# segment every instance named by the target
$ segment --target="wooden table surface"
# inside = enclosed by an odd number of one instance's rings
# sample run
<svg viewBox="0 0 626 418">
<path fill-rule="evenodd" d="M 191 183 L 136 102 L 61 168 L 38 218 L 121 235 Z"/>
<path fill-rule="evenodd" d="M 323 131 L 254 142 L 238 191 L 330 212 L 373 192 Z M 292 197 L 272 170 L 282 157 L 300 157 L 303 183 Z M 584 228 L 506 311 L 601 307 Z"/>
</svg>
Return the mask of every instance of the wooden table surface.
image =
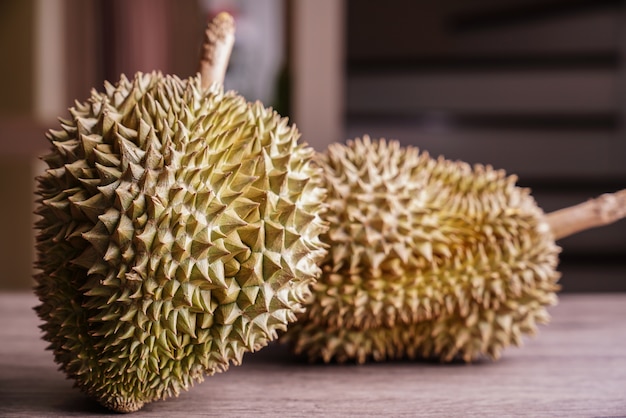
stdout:
<svg viewBox="0 0 626 418">
<path fill-rule="evenodd" d="M 133 415 L 138 417 L 263 416 L 426 416 L 467 417 L 476 416 L 591 417 L 626 416 L 626 294 L 577 295 L 564 294 L 559 305 L 551 309 L 553 317 L 551 324 L 541 327 L 538 337 L 526 340 L 524 347 L 508 349 L 500 361 L 450 365 L 422 362 L 396 362 L 362 365 L 333 365 L 309 364 L 290 355 L 283 346 L 273 345 L 245 357 L 243 365 L 212 377 L 177 398 L 149 404 Z M 41 417 L 109 416 L 113 415 L 77 391 L 58 369 L 40 337 L 38 321 L 32 308 L 37 302 L 29 293 L 0 293 L 0 417 L 36 416 Z"/>
</svg>

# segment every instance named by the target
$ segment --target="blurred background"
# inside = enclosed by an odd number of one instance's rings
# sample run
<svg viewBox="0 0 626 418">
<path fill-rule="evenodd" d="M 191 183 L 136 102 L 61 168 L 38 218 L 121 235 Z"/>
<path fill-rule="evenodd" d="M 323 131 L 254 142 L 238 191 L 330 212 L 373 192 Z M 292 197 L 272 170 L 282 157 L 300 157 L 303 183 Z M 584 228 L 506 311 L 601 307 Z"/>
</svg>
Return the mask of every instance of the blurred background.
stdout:
<svg viewBox="0 0 626 418">
<path fill-rule="evenodd" d="M 0 289 L 26 289 L 32 286 L 34 177 L 44 169 L 37 157 L 47 151 L 46 129 L 55 128 L 75 100 L 84 101 L 92 88 L 101 89 L 104 80 L 117 81 L 121 73 L 158 70 L 187 77 L 195 73 L 204 26 L 213 15 L 225 9 L 235 16 L 237 27 L 236 41 L 225 85 L 252 100 L 261 100 L 297 124 L 305 140 L 322 152 L 330 143 L 364 135 L 392 138 L 448 158 L 492 165 L 518 175 L 520 185 L 530 187 L 540 206 L 547 212 L 626 187 L 626 9 L 623 1 L 603 0 L 369 0 L 0 0 Z M 561 267 L 563 292 L 626 291 L 626 221 L 582 233 L 559 242 L 563 248 Z"/>
</svg>

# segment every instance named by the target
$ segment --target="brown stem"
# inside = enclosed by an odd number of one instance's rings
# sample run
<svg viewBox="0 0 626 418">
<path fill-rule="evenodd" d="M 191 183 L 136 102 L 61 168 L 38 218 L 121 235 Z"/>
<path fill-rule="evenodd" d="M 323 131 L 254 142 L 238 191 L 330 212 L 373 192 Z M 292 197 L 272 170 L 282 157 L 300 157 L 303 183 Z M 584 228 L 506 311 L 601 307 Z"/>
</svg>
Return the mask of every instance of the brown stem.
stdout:
<svg viewBox="0 0 626 418">
<path fill-rule="evenodd" d="M 547 215 L 547 220 L 550 227 L 556 240 L 569 236 L 587 229 L 607 225 L 626 217 L 626 189 L 617 192 L 604 194 L 596 198 L 577 205 L 552 212 Z"/>
<path fill-rule="evenodd" d="M 220 12 L 207 26 L 201 53 L 198 71 L 200 75 L 203 89 L 206 89 L 214 83 L 218 83 L 223 84 L 232 49 L 234 44 L 235 24 L 233 17 L 229 14 L 225 12 Z"/>
</svg>

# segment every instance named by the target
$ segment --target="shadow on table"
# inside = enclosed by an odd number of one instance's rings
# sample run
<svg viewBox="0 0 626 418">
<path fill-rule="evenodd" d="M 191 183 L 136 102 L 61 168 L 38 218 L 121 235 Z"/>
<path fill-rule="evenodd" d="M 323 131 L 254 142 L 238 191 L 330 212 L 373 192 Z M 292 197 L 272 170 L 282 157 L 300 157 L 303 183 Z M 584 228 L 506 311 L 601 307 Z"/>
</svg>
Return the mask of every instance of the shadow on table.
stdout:
<svg viewBox="0 0 626 418">
<path fill-rule="evenodd" d="M 342 365 L 356 365 L 355 361 L 342 363 L 331 362 L 327 364 L 320 361 L 312 362 L 304 355 L 297 355 L 292 352 L 288 345 L 274 341 L 264 348 L 255 353 L 248 353 L 244 356 L 243 365 L 249 364 L 266 364 L 283 365 L 287 367 L 295 365 L 300 366 L 304 365 L 309 366 L 314 366 L 319 365 L 323 366 Z M 434 365 L 442 367 L 446 367 L 465 366 L 469 364 L 459 358 L 445 364 L 438 359 L 418 358 L 420 359 L 407 359 L 387 360 L 378 364 L 397 364 L 404 365 L 408 364 L 425 365 Z M 476 360 L 470 364 L 477 365 L 494 363 L 489 359 L 485 358 Z M 365 364 L 376 364 L 376 362 L 370 361 Z"/>
</svg>

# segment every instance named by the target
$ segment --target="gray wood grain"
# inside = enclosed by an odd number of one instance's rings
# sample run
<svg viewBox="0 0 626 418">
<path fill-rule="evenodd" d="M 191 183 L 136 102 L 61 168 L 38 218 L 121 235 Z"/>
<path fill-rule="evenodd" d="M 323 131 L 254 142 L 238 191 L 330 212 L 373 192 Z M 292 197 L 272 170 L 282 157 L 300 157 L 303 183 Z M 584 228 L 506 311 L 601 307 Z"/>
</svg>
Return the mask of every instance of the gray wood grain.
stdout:
<svg viewBox="0 0 626 418">
<path fill-rule="evenodd" d="M 626 294 L 567 295 L 561 296 L 561 304 L 551 309 L 553 319 L 550 325 L 542 327 L 537 338 L 527 340 L 524 347 L 509 349 L 499 362 L 486 361 L 475 364 L 442 364 L 423 362 L 393 362 L 358 366 L 309 364 L 289 354 L 285 348 L 275 344 L 256 353 L 247 355 L 242 365 L 207 379 L 176 399 L 149 404 L 133 416 L 195 417 L 200 416 L 443 416 L 449 417 L 496 416 L 586 417 L 601 416 L 626 416 Z M 37 319 L 31 307 L 37 303 L 34 297 L 24 293 L 1 293 L 0 301 L 0 417 L 44 416 L 49 417 L 110 416 L 108 412 L 76 390 L 56 367 L 40 336 Z"/>
</svg>

